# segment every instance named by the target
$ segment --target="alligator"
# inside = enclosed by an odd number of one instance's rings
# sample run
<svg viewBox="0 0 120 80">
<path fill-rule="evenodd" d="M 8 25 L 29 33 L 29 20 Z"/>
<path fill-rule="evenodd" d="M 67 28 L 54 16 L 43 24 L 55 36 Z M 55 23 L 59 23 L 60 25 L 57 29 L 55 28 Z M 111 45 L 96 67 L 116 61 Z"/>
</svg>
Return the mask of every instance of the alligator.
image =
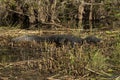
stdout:
<svg viewBox="0 0 120 80">
<path fill-rule="evenodd" d="M 57 47 L 58 46 L 62 46 L 60 45 L 65 44 L 71 43 L 69 44 L 73 45 L 77 43 L 79 43 L 81 46 L 83 43 L 83 39 L 72 35 L 57 35 L 45 36 L 41 37 L 36 35 L 25 35 L 15 38 L 12 39 L 13 42 L 21 42 L 30 41 L 34 41 L 40 43 L 40 42 L 44 42 L 47 41 L 45 42 L 55 43 Z"/>
<path fill-rule="evenodd" d="M 67 35 L 63 34 L 65 35 L 58 35 L 44 36 L 43 37 L 35 35 L 26 35 L 15 38 L 12 39 L 13 42 L 17 42 L 28 41 L 34 41 L 40 43 L 40 42 L 44 42 L 47 41 L 45 42 L 55 43 L 57 47 L 58 46 L 61 46 L 62 44 L 66 44 L 70 43 L 71 47 L 72 46 L 77 43 L 81 45 L 82 45 L 85 40 L 88 44 L 94 43 L 95 44 L 96 44 L 100 42 L 102 40 L 94 36 L 89 36 L 83 39 L 79 37 L 71 35 Z"/>
</svg>

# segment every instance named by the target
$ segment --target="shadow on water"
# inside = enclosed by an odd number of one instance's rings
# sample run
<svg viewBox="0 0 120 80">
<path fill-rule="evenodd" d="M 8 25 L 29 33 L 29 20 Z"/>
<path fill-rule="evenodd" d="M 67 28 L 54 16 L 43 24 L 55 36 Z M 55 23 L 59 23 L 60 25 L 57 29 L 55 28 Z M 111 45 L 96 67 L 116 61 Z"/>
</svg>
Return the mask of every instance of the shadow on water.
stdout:
<svg viewBox="0 0 120 80">
<path fill-rule="evenodd" d="M 0 62 L 14 62 L 18 61 L 29 60 L 34 59 L 32 60 L 37 59 L 41 58 L 42 55 L 41 54 L 46 52 L 45 49 L 37 48 L 38 49 L 33 48 L 29 48 L 29 46 L 27 47 L 22 48 L 24 47 L 17 47 L 5 48 L 5 47 L 0 49 Z"/>
</svg>

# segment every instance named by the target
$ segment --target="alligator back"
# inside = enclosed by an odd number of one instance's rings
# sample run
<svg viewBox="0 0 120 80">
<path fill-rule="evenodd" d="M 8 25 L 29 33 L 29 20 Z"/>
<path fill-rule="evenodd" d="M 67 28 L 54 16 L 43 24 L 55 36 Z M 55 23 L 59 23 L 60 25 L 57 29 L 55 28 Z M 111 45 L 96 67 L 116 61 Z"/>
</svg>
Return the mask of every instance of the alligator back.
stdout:
<svg viewBox="0 0 120 80">
<path fill-rule="evenodd" d="M 67 44 L 68 42 L 72 45 L 75 45 L 73 44 L 78 43 L 82 45 L 83 41 L 83 39 L 72 35 L 52 35 L 47 38 L 48 40 L 47 41 L 51 42 L 55 42 L 58 46 L 62 44 Z"/>
<path fill-rule="evenodd" d="M 25 36 L 16 37 L 18 38 L 13 38 L 12 41 L 16 42 L 29 41 L 42 42 L 46 41 L 47 42 L 55 43 L 57 47 L 58 46 L 61 46 L 63 44 L 67 44 L 69 42 L 71 45 L 72 46 L 76 43 L 78 43 L 82 45 L 83 41 L 83 39 L 72 35 L 56 35 L 46 36 L 42 37 L 34 35 L 23 35 Z"/>
</svg>

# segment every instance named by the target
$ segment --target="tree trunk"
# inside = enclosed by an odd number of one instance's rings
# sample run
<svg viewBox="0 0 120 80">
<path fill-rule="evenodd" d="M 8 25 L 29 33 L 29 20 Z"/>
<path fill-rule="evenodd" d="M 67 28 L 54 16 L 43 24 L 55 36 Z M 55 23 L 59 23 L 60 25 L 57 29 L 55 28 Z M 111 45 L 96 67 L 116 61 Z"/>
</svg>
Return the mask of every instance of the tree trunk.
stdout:
<svg viewBox="0 0 120 80">
<path fill-rule="evenodd" d="M 84 0 L 80 2 L 82 3 L 79 5 L 78 14 L 78 20 L 79 18 L 78 27 L 80 27 L 82 29 L 83 29 L 82 24 L 83 17 L 84 9 Z"/>
</svg>

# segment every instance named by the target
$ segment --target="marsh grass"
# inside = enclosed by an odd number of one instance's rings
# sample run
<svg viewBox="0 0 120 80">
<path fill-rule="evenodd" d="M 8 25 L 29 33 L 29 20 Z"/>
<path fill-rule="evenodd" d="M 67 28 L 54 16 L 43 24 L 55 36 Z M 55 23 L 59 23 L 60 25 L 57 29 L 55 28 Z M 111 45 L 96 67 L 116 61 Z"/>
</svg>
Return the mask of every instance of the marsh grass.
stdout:
<svg viewBox="0 0 120 80">
<path fill-rule="evenodd" d="M 33 42 L 23 42 L 15 43 L 11 42 L 12 36 L 8 35 L 9 36 L 1 36 L 0 39 L 0 75 L 2 78 L 6 78 L 10 80 L 17 80 L 22 79 L 29 80 L 36 79 L 34 80 L 45 79 L 51 80 L 58 79 L 62 80 L 66 79 L 66 80 L 70 79 L 75 80 L 73 79 L 84 80 L 97 80 L 95 79 L 102 80 L 106 80 L 115 79 L 119 78 L 120 66 L 120 42 L 120 38 L 119 34 L 114 35 L 114 37 L 108 37 L 107 39 L 102 36 L 104 40 L 103 42 L 97 45 L 89 44 L 84 43 L 83 45 L 76 44 L 73 48 L 69 45 L 71 44 L 63 45 L 60 47 L 55 47 L 57 46 L 53 43 L 50 43 L 44 42 L 37 44 L 39 43 Z"/>
</svg>

